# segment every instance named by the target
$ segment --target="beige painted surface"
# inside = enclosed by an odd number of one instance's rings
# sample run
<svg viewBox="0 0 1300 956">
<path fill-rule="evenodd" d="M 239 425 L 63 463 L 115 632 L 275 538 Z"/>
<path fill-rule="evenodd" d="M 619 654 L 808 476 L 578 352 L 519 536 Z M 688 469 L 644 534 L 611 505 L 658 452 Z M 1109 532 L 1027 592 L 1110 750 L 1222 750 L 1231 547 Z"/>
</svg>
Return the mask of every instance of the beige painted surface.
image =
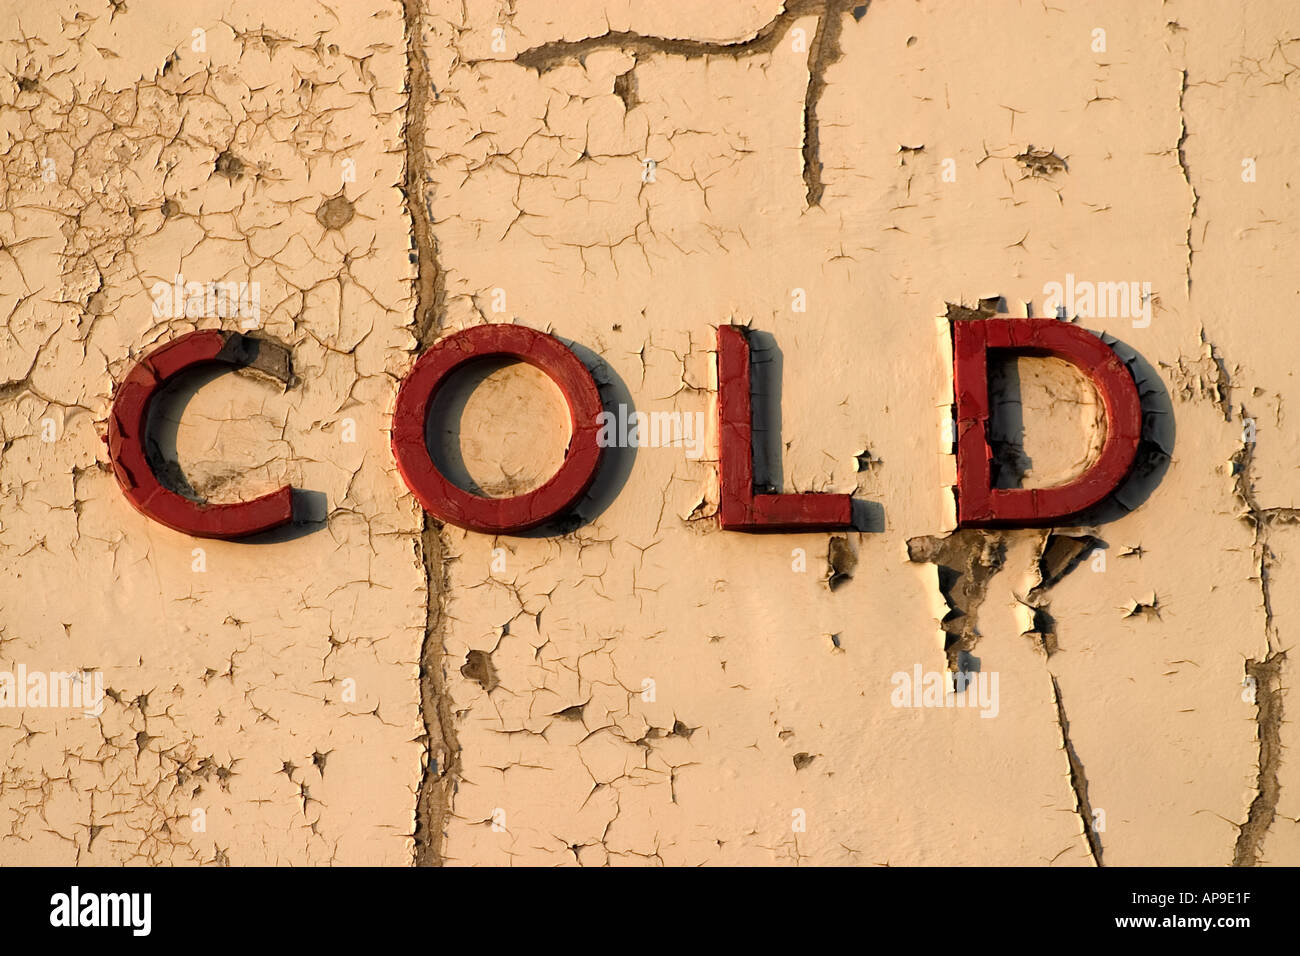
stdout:
<svg viewBox="0 0 1300 956">
<path fill-rule="evenodd" d="M 1203 1 L 1073 3 L 440 0 L 293 4 L 124 2 L 93 7 L 0 2 L 0 669 L 102 673 L 102 714 L 52 707 L 0 707 L 0 864 L 1203 864 L 1300 863 L 1300 770 L 1290 755 L 1289 648 L 1296 630 L 1296 386 L 1297 102 L 1300 8 L 1278 0 L 1241 10 Z M 1090 283 L 1149 283 L 1149 311 L 1070 316 L 1131 359 L 1149 411 L 1141 477 L 1096 523 L 1058 531 L 1092 537 L 1067 572 L 1043 578 L 1040 555 L 1070 541 L 1044 531 L 952 532 L 954 463 L 940 427 L 952 398 L 946 319 L 960 309 L 1043 317 L 1066 274 Z M 447 332 L 487 322 L 518 322 L 573 342 L 610 406 L 705 416 L 706 446 L 618 449 L 573 523 L 525 536 L 494 538 L 426 521 L 395 470 L 387 434 L 397 385 L 420 350 Z M 185 279 L 259 283 L 254 333 L 291 346 L 297 382 L 286 391 L 234 374 L 191 381 L 165 405 L 158 432 L 195 494 L 230 502 L 287 483 L 316 493 L 293 533 L 253 542 L 198 541 L 146 521 L 120 495 L 102 442 L 114 386 L 149 348 L 195 328 L 236 327 L 239 319 L 156 316 L 152 286 Z M 867 503 L 860 533 L 753 535 L 718 530 L 712 329 L 729 321 L 752 326 L 767 426 L 758 457 L 785 490 L 850 492 Z M 540 373 L 505 365 L 460 384 L 430 442 L 449 473 L 495 496 L 534 487 L 552 473 L 569 437 L 559 394 Z M 997 378 L 1003 482 L 1048 485 L 1085 467 L 1102 433 L 1095 397 L 1068 365 L 1020 359 Z M 972 666 L 993 696 L 979 708 L 899 707 L 896 677 Z"/>
</svg>

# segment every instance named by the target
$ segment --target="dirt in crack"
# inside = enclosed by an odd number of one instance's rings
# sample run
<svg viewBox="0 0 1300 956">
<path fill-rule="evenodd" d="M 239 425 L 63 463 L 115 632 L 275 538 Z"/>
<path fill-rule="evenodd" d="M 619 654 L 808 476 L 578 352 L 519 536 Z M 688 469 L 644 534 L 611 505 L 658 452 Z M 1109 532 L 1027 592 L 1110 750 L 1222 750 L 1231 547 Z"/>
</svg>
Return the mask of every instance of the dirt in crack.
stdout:
<svg viewBox="0 0 1300 956">
<path fill-rule="evenodd" d="M 581 61 L 587 54 L 600 49 L 618 48 L 639 57 L 658 53 L 693 58 L 713 56 L 743 58 L 772 52 L 785 37 L 797 19 L 812 16 L 818 17 L 814 34 L 808 42 L 807 65 L 809 75 L 803 110 L 803 140 L 801 150 L 807 206 L 819 207 L 824 191 L 820 153 L 820 127 L 817 113 L 826 84 L 825 72 L 842 57 L 841 34 L 847 18 L 859 23 L 865 15 L 870 3 L 851 0 L 791 0 L 778 16 L 756 31 L 750 38 L 733 42 L 659 38 L 626 31 L 610 31 L 581 40 L 549 42 L 521 52 L 513 61 L 541 73 L 567 62 Z M 622 95 L 627 106 L 626 83 Z M 404 0 L 409 8 L 415 0 Z"/>
<path fill-rule="evenodd" d="M 413 862 L 418 866 L 442 865 L 442 840 L 460 770 L 460 752 L 446 685 L 444 634 L 446 626 L 445 603 L 448 589 L 446 551 L 441 526 L 424 513 L 419 549 L 426 585 L 426 623 L 420 651 L 419 682 L 420 710 L 426 748 L 416 803 Z M 406 162 L 402 189 L 411 223 L 413 261 L 416 266 L 414 330 L 419 352 L 430 346 L 437 337 L 442 295 L 442 282 L 426 199 L 425 132 L 430 86 L 423 44 L 422 11 L 418 0 L 403 0 L 407 65 L 407 113 L 403 131 Z"/>
<path fill-rule="evenodd" d="M 1271 653 L 1263 660 L 1247 660 L 1245 667 L 1247 680 L 1253 689 L 1257 711 L 1259 752 L 1256 791 L 1245 822 L 1241 824 L 1234 849 L 1233 866 L 1255 866 L 1260 862 L 1262 845 L 1275 817 L 1280 793 L 1279 768 L 1282 754 L 1281 731 L 1284 710 L 1281 670 L 1286 658 L 1285 650 Z"/>
</svg>

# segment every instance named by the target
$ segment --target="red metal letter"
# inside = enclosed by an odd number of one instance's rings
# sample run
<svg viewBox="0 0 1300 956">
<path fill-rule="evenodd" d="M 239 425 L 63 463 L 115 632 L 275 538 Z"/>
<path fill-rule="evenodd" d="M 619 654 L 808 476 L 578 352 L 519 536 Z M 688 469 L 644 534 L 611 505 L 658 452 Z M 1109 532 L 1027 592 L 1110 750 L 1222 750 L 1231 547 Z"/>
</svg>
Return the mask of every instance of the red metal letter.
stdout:
<svg viewBox="0 0 1300 956">
<path fill-rule="evenodd" d="M 438 341 L 421 356 L 399 388 L 392 427 L 392 446 L 402 478 L 426 512 L 446 522 L 481 533 L 510 534 L 532 529 L 571 509 L 594 481 L 602 451 L 597 440 L 601 401 L 592 375 L 572 351 L 551 335 L 525 327 L 503 324 L 478 326 L 457 332 Z M 544 485 L 530 492 L 510 498 L 487 498 L 462 490 L 447 479 L 433 463 L 426 442 L 426 422 L 435 394 L 456 370 L 470 362 L 494 357 L 513 357 L 533 365 L 551 377 L 561 391 L 569 407 L 573 434 L 562 466 Z"/>
<path fill-rule="evenodd" d="M 736 326 L 719 326 L 717 330 L 717 364 L 719 420 L 720 524 L 723 529 L 746 531 L 813 531 L 852 527 L 852 496 L 845 494 L 755 494 L 752 443 L 752 412 L 750 388 L 750 347 L 743 328 Z"/>
<path fill-rule="evenodd" d="M 1089 331 L 1054 319 L 985 319 L 952 321 L 957 435 L 957 498 L 959 526 L 968 527 L 1049 525 L 1094 506 L 1122 483 L 1134 461 L 1141 433 L 1142 417 L 1140 398 L 1132 376 L 1115 352 Z M 1024 354 L 1051 355 L 1073 363 L 1087 375 L 1103 401 L 1106 419 L 1106 438 L 1098 459 L 1082 474 L 1066 484 L 1041 489 L 996 489 L 991 486 L 991 454 L 987 429 L 991 411 L 987 379 L 987 352 L 991 349 L 1011 350 Z"/>
<path fill-rule="evenodd" d="M 108 423 L 108 451 L 114 471 L 127 499 L 141 514 L 168 527 L 193 536 L 229 539 L 247 536 L 283 525 L 292 521 L 292 490 L 289 485 L 245 503 L 207 504 L 194 501 L 162 486 L 150 464 L 145 450 L 149 409 L 154 395 L 170 380 L 181 373 L 210 364 L 221 364 L 236 368 L 255 366 L 289 384 L 288 351 L 279 346 L 231 332 L 210 330 L 189 333 L 154 350 L 136 364 L 118 389 Z"/>
</svg>

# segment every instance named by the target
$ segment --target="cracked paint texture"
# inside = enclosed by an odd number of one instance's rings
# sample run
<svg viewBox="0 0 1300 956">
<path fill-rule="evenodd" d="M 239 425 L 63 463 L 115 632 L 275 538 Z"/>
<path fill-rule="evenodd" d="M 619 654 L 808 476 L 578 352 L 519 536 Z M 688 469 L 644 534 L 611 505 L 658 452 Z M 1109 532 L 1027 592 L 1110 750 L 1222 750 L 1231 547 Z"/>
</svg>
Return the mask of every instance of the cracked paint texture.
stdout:
<svg viewBox="0 0 1300 956">
<path fill-rule="evenodd" d="M 410 347 L 411 284 L 401 198 L 402 20 L 396 9 L 367 14 L 343 4 L 294 11 L 134 2 L 87 12 L 66 4 L 7 7 L 3 51 L 0 309 L 5 317 L 0 526 L 2 653 L 5 669 L 101 670 L 108 698 L 100 718 L 41 709 L 0 710 L 0 860 L 29 863 L 402 863 L 410 860 L 419 753 L 417 655 L 424 624 L 423 577 L 415 560 L 418 515 L 395 491 L 385 415 Z M 258 281 L 261 323 L 251 332 L 291 347 L 298 384 L 286 391 L 234 375 L 200 376 L 161 410 L 171 449 L 193 487 L 213 501 L 240 500 L 286 483 L 324 495 L 324 505 L 293 533 L 254 544 L 190 539 L 125 511 L 102 442 L 113 387 L 149 348 L 195 328 L 230 327 L 231 319 L 155 317 L 150 287 L 177 274 L 196 281 Z M 356 216 L 339 229 L 326 229 L 316 209 L 340 191 L 342 159 L 354 159 L 357 179 L 342 186 Z M 56 439 L 41 441 L 44 419 L 53 419 Z M 193 49 L 195 27 L 207 31 L 202 53 Z M 339 438 L 347 419 L 355 424 L 355 442 Z M 53 159 L 54 181 L 41 179 L 44 158 Z"/>
<path fill-rule="evenodd" d="M 1283 2 L 1230 11 L 1204 1 L 1072 5 L 915 3 L 424 0 L 295 8 L 132 2 L 96 9 L 10 6 L 0 42 L 0 441 L 0 668 L 101 669 L 110 692 L 102 716 L 0 708 L 0 862 L 513 864 L 1293 864 L 1300 860 L 1299 772 L 1287 754 L 1297 492 L 1290 328 L 1298 202 L 1289 177 L 1300 14 Z M 515 322 L 559 336 L 591 368 L 607 407 L 715 416 L 715 326 L 752 329 L 756 471 L 778 491 L 853 494 L 860 531 L 752 536 L 718 530 L 717 437 L 697 459 L 674 447 L 615 448 L 573 518 L 536 534 L 496 538 L 426 521 L 399 478 L 387 442 L 399 379 L 441 334 L 489 322 Z M 1150 325 L 1121 316 L 1068 317 L 1104 335 L 1134 372 L 1147 414 L 1137 477 L 1105 510 L 1070 528 L 952 533 L 954 464 L 940 426 L 953 398 L 946 316 L 1047 315 L 1044 283 L 1078 279 L 1150 282 Z M 160 412 L 165 454 L 197 495 L 230 502 L 288 484 L 312 494 L 293 532 L 247 543 L 193 540 L 143 520 L 118 493 L 101 441 L 115 385 L 149 348 L 196 328 L 231 328 L 236 319 L 156 317 L 149 289 L 179 272 L 196 281 L 259 281 L 262 335 L 291 348 L 296 382 L 286 390 L 236 374 L 199 377 Z M 553 390 L 530 369 L 490 368 L 447 401 L 459 426 L 429 436 L 452 477 L 495 494 L 534 488 L 551 473 L 568 437 Z M 1017 358 L 993 383 L 1000 484 L 1062 481 L 1095 453 L 1101 420 L 1087 384 L 1063 363 Z M 891 676 L 915 668 L 997 674 L 998 713 L 893 706 Z"/>
</svg>

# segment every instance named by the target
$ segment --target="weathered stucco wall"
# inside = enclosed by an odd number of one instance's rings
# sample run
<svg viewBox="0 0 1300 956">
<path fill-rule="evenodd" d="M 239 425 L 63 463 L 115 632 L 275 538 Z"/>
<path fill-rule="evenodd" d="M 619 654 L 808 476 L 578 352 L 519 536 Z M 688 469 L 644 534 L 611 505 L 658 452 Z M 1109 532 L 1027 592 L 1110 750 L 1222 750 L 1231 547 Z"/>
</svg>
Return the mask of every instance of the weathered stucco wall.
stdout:
<svg viewBox="0 0 1300 956">
<path fill-rule="evenodd" d="M 1242 11 L 1207 2 L 1016 3 L 405 0 L 403 4 L 9 3 L 0 19 L 0 570 L 0 669 L 102 674 L 103 709 L 0 706 L 0 863 L 899 864 L 1240 864 L 1300 862 L 1300 778 L 1287 750 L 1297 504 L 1293 307 L 1298 196 L 1292 187 L 1300 10 L 1279 0 Z M 426 520 L 397 473 L 388 436 L 396 388 L 418 353 L 450 331 L 505 321 L 555 333 L 593 370 L 606 405 L 707 423 L 703 444 L 615 449 L 573 520 L 522 536 L 491 537 Z M 1049 530 L 954 531 L 950 319 L 1051 315 L 1057 305 L 1126 358 L 1142 392 L 1146 430 L 1135 477 L 1085 524 Z M 292 484 L 300 519 L 292 531 L 234 543 L 188 538 L 136 514 L 118 489 L 102 439 L 115 386 L 148 349 L 195 328 L 241 329 L 292 348 L 291 387 L 231 374 L 189 379 L 160 409 L 158 455 L 193 494 L 224 503 Z M 568 434 L 560 393 L 537 371 L 514 364 L 485 370 L 448 395 L 429 442 L 448 473 L 495 496 L 536 488 L 562 459 Z M 781 490 L 853 492 L 857 532 L 751 535 L 719 530 L 713 328 L 731 322 L 754 329 L 760 468 Z M 1105 427 L 1092 389 L 1064 362 L 1024 358 L 996 369 L 995 453 L 1001 484 L 1050 485 L 1087 466 Z M 167 312 L 153 288 L 184 280 L 257 283 L 257 301 L 237 317 Z M 978 670 L 979 707 L 900 706 L 900 687 L 916 673 Z M 1143 295 L 1098 307 L 1048 289 L 1135 282 Z"/>
</svg>

